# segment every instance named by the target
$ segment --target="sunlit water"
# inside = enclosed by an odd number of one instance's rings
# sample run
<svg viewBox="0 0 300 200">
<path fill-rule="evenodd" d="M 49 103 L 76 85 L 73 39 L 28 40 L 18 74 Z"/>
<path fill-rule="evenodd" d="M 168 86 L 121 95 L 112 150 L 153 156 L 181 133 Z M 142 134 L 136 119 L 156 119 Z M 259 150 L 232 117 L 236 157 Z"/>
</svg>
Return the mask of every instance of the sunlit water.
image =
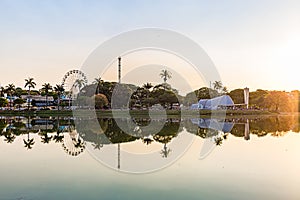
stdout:
<svg viewBox="0 0 300 200">
<path fill-rule="evenodd" d="M 184 153 L 170 165 L 150 173 L 135 174 L 122 172 L 122 167 L 129 165 L 126 156 L 120 158 L 121 165 L 119 170 L 107 166 L 97 160 L 97 153 L 105 152 L 109 148 L 114 149 L 110 155 L 115 162 L 111 165 L 117 165 L 117 143 L 111 144 L 102 143 L 97 138 L 92 141 L 92 135 L 83 135 L 79 141 L 83 146 L 79 145 L 75 148 L 67 142 L 73 137 L 67 132 L 74 128 L 71 119 L 58 120 L 53 118 L 46 123 L 41 120 L 9 118 L 1 119 L 0 154 L 1 160 L 0 171 L 0 200 L 15 199 L 170 199 L 300 199 L 299 187 L 300 183 L 300 137 L 297 117 L 291 117 L 287 116 L 273 119 L 249 119 L 249 136 L 245 132 L 245 126 L 247 119 L 238 119 L 230 120 L 230 123 L 234 123 L 226 139 L 222 138 L 221 144 L 216 145 L 216 139 L 220 131 L 203 139 L 203 133 L 207 133 L 209 129 L 200 127 L 190 119 L 184 119 L 178 134 L 173 135 L 170 142 L 165 145 L 172 150 L 166 157 L 160 152 L 164 149 L 165 144 L 154 139 L 148 146 L 144 140 L 138 139 L 127 142 L 119 142 L 123 152 L 146 154 L 153 153 L 158 156 L 152 161 L 171 159 L 177 148 L 170 144 L 182 136 L 192 137 L 193 141 Z M 201 151 L 206 139 L 214 144 L 209 154 L 205 157 L 201 158 Z M 32 150 L 25 146 L 25 142 L 29 139 L 33 139 Z M 113 128 L 110 119 L 104 133 Z M 45 131 L 51 139 L 45 142 Z M 54 138 L 58 131 L 62 139 Z M 9 137 L 14 137 L 13 142 L 7 141 Z M 176 126 L 176 121 L 170 125 Z M 123 141 L 129 139 L 122 137 Z"/>
</svg>

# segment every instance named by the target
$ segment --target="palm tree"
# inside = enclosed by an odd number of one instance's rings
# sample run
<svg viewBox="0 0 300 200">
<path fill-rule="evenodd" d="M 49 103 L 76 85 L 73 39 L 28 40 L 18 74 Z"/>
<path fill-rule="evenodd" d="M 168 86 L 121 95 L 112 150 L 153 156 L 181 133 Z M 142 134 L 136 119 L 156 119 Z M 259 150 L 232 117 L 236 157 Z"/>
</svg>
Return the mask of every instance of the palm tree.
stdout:
<svg viewBox="0 0 300 200">
<path fill-rule="evenodd" d="M 148 90 L 149 90 L 154 86 L 150 83 L 147 83 L 143 85 L 143 88 L 147 89 Z"/>
<path fill-rule="evenodd" d="M 85 80 L 83 79 L 76 79 L 72 86 L 69 96 L 69 110 L 71 107 L 71 100 L 73 93 L 73 91 L 72 90 L 76 88 L 78 88 L 79 94 L 82 88 L 83 88 L 85 84 Z"/>
<path fill-rule="evenodd" d="M 165 69 L 166 70 L 162 70 L 160 74 L 159 74 L 162 79 L 163 79 L 164 83 L 166 83 L 167 79 L 173 78 L 172 77 L 172 73 L 169 71 Z"/>
<path fill-rule="evenodd" d="M 4 95 L 5 89 L 2 85 L 0 88 L 0 97 L 3 97 Z"/>
<path fill-rule="evenodd" d="M 25 88 L 28 87 L 28 94 L 29 98 L 27 98 L 28 104 L 28 109 L 29 111 L 30 103 L 30 92 L 31 88 L 35 88 L 36 84 L 34 81 L 34 78 L 27 78 L 29 79 L 25 79 L 25 87 L 24 85 Z"/>
<path fill-rule="evenodd" d="M 12 98 L 12 95 L 15 90 L 15 88 L 14 84 L 10 84 L 6 87 L 6 92 L 8 93 L 10 100 L 10 102 L 9 105 L 11 111 Z"/>
<path fill-rule="evenodd" d="M 5 132 L 4 137 L 5 137 L 4 141 L 6 141 L 8 143 L 13 143 L 13 141 L 14 141 L 16 137 L 12 132 L 12 120 L 9 120 L 9 126 L 7 128 L 7 132 Z"/>
<path fill-rule="evenodd" d="M 222 82 L 220 81 L 215 81 L 213 84 L 214 89 L 218 91 L 223 88 Z"/>
<path fill-rule="evenodd" d="M 58 104 L 57 107 L 59 111 L 60 101 L 61 96 L 65 90 L 63 86 L 63 85 L 56 84 L 55 88 L 54 86 L 54 91 L 57 93 L 58 97 Z"/>
<path fill-rule="evenodd" d="M 147 104 L 148 109 L 150 106 L 149 98 L 150 90 L 153 86 L 151 83 L 147 83 L 143 85 L 144 90 L 145 89 L 146 92 Z"/>
<path fill-rule="evenodd" d="M 80 91 L 85 84 L 85 83 L 84 79 L 78 79 L 74 82 L 73 87 L 80 89 L 78 90 Z"/>
<path fill-rule="evenodd" d="M 46 84 L 42 85 L 42 91 L 43 89 L 46 94 L 46 109 L 48 106 L 48 96 L 51 89 L 52 91 L 52 85 L 51 87 L 50 83 L 44 83 Z"/>
<path fill-rule="evenodd" d="M 102 81 L 101 77 L 97 78 L 95 78 L 93 82 L 93 84 L 96 84 L 96 94 L 99 94 L 100 92 L 100 88 L 101 88 L 103 84 L 103 79 Z"/>
</svg>

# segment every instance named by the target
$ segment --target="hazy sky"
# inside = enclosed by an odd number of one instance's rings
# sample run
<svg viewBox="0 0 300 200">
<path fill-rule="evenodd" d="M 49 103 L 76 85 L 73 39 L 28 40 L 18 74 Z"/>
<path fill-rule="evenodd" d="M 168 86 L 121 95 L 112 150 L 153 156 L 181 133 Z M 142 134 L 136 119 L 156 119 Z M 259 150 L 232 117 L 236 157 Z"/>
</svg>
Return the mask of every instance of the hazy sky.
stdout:
<svg viewBox="0 0 300 200">
<path fill-rule="evenodd" d="M 99 44 L 117 34 L 134 29 L 148 27 L 156 27 L 174 30 L 187 36 L 198 43 L 208 54 L 215 64 L 219 72 L 223 83 L 231 89 L 248 86 L 252 90 L 259 88 L 285 90 L 300 89 L 299 73 L 300 61 L 300 1 L 272 1 L 250 0 L 237 1 L 231 0 L 217 1 L 185 1 L 167 0 L 155 1 L 76 1 L 0 0 L 0 82 L 2 86 L 12 82 L 19 86 L 24 86 L 24 79 L 28 77 L 34 77 L 39 86 L 46 82 L 53 84 L 60 83 L 64 74 L 71 69 L 79 69 L 87 57 Z"/>
</svg>

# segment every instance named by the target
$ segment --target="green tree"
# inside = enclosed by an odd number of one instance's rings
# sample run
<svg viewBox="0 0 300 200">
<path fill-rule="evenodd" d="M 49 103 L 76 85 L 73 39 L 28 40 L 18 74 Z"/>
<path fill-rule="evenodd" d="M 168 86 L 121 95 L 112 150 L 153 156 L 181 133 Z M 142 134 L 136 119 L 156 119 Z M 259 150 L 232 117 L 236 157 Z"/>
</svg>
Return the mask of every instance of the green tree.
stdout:
<svg viewBox="0 0 300 200">
<path fill-rule="evenodd" d="M 265 106 L 264 101 L 265 98 L 268 93 L 268 91 L 260 89 L 255 90 L 257 91 L 250 92 L 249 97 L 249 103 L 252 107 L 253 106 L 257 108 L 263 108 Z"/>
<path fill-rule="evenodd" d="M 93 84 L 97 85 L 96 86 L 96 94 L 99 94 L 100 92 L 101 87 L 102 87 L 104 82 L 103 81 L 100 76 L 99 78 L 95 78 Z"/>
<path fill-rule="evenodd" d="M 46 107 L 48 107 L 48 97 L 49 93 L 52 89 L 52 85 L 51 87 L 50 83 L 46 83 L 42 85 L 42 90 L 45 92 L 46 96 Z"/>
<path fill-rule="evenodd" d="M 0 98 L 0 107 L 4 107 L 7 106 L 8 102 L 7 99 L 3 98 Z"/>
<path fill-rule="evenodd" d="M 14 100 L 14 105 L 18 105 L 17 106 L 19 109 L 20 110 L 22 103 L 23 105 L 26 101 L 24 99 L 20 98 Z"/>
<path fill-rule="evenodd" d="M 98 94 L 94 96 L 95 106 L 96 109 L 101 109 L 108 106 L 108 101 L 107 97 L 103 94 Z"/>
<path fill-rule="evenodd" d="M 146 103 L 147 107 L 151 107 L 150 106 L 151 101 L 149 100 L 150 90 L 153 86 L 151 83 L 147 83 L 143 85 L 144 91 L 146 94 L 146 99 L 143 101 Z"/>
<path fill-rule="evenodd" d="M 231 91 L 230 91 L 228 95 L 230 96 L 235 104 L 243 104 L 244 102 L 244 90 L 242 89 L 236 89 Z"/>
<path fill-rule="evenodd" d="M 281 111 L 291 111 L 291 103 L 289 97 L 287 93 L 282 91 L 270 91 L 266 96 L 264 101 L 265 107 L 267 107 L 269 110 L 278 112 Z"/>
<path fill-rule="evenodd" d="M 22 88 L 18 87 L 15 89 L 15 95 L 20 98 L 23 93 L 23 92 Z"/>
<path fill-rule="evenodd" d="M 56 86 L 54 88 L 55 93 L 56 91 L 58 103 L 57 104 L 57 108 L 59 111 L 60 103 L 61 96 L 65 90 L 63 86 L 63 85 L 56 84 Z"/>
<path fill-rule="evenodd" d="M 79 92 L 85 85 L 85 83 L 84 79 L 76 79 L 73 85 L 73 87 L 78 88 Z"/>
<path fill-rule="evenodd" d="M 28 94 L 29 98 L 27 99 L 28 103 L 28 111 L 30 107 L 30 98 L 31 92 L 30 94 L 31 88 L 35 88 L 36 84 L 34 81 L 34 78 L 30 78 L 30 77 L 27 79 L 25 79 L 25 86 L 24 86 L 25 88 L 28 87 Z"/>
<path fill-rule="evenodd" d="M 9 106 L 11 111 L 12 99 L 13 93 L 15 92 L 15 88 L 14 84 L 9 84 L 6 88 L 6 92 L 8 93 L 10 101 Z"/>
</svg>

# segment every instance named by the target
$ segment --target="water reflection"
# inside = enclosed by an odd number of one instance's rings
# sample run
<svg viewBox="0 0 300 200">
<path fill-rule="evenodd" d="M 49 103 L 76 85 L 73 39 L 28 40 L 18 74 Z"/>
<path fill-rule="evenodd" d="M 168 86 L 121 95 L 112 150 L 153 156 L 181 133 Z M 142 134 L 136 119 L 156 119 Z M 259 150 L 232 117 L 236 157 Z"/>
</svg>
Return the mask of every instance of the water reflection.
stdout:
<svg viewBox="0 0 300 200">
<path fill-rule="evenodd" d="M 191 134 L 204 139 L 211 138 L 214 142 L 216 146 L 222 145 L 229 135 L 242 138 L 249 141 L 252 135 L 256 135 L 259 137 L 270 135 L 276 137 L 281 137 L 285 135 L 290 131 L 298 133 L 299 129 L 298 124 L 299 120 L 298 116 L 283 116 L 240 118 L 230 118 L 223 120 L 206 118 L 192 119 L 168 119 L 164 121 L 164 126 L 159 132 L 154 134 L 146 128 L 141 129 L 148 124 L 150 119 L 146 118 L 138 118 L 134 119 L 136 126 L 131 128 L 131 135 L 118 127 L 115 119 L 110 118 L 98 119 L 101 128 L 93 126 L 88 119 L 80 119 L 75 130 L 74 119 L 70 117 L 17 117 L 0 117 L 0 123 L 1 137 L 6 144 L 13 144 L 17 137 L 28 135 L 23 140 L 24 147 L 29 150 L 33 149 L 36 142 L 47 144 L 52 142 L 60 144 L 67 154 L 73 156 L 78 156 L 85 150 L 87 143 L 91 145 L 95 151 L 100 151 L 106 146 L 117 144 L 133 144 L 133 147 L 139 141 L 148 149 L 152 148 L 157 150 L 157 146 L 160 146 L 159 155 L 164 159 L 168 158 L 172 153 L 174 149 L 169 148 L 169 144 L 183 132 Z M 35 141 L 33 135 L 39 135 L 40 141 Z M 117 119 L 126 121 L 130 119 Z M 156 123 L 162 123 L 158 119 Z"/>
</svg>

